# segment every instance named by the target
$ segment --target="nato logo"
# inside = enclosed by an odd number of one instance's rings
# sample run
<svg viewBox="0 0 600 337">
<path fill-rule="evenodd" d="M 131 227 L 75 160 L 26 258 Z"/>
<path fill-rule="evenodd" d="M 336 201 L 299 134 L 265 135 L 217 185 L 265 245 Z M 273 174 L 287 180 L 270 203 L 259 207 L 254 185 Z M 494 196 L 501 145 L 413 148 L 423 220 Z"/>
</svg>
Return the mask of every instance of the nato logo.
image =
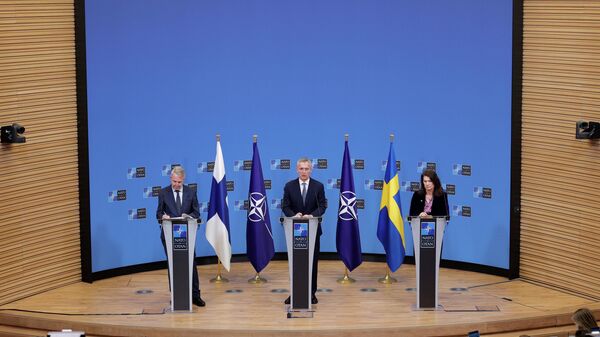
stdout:
<svg viewBox="0 0 600 337">
<path fill-rule="evenodd" d="M 192 190 L 192 191 L 197 192 L 198 188 L 198 184 L 196 183 L 190 183 L 186 185 Z"/>
<path fill-rule="evenodd" d="M 460 175 L 467 176 L 471 176 L 471 165 L 465 164 L 453 164 L 453 168 L 452 171 L 453 175 Z"/>
<path fill-rule="evenodd" d="M 214 162 L 200 162 L 198 165 L 197 169 L 197 173 L 202 173 L 213 172 L 214 170 Z"/>
<path fill-rule="evenodd" d="M 176 250 L 187 250 L 188 246 L 187 247 L 188 230 L 187 225 L 179 224 L 174 224 L 172 229 L 173 233 L 173 249 Z"/>
<path fill-rule="evenodd" d="M 234 162 L 234 166 L 233 170 L 236 172 L 240 171 L 242 169 L 243 165 L 243 161 L 241 160 L 235 160 Z"/>
<path fill-rule="evenodd" d="M 234 163 L 234 171 L 239 171 L 241 170 L 246 171 L 250 171 L 252 167 L 252 160 L 235 160 Z"/>
<path fill-rule="evenodd" d="M 187 238 L 187 225 L 180 225 L 176 224 L 174 225 L 173 226 L 173 238 L 177 238 L 175 239 L 182 238 Z"/>
<path fill-rule="evenodd" d="M 126 200 L 126 190 L 116 190 L 112 191 L 109 191 L 108 196 L 108 202 L 110 202 L 121 201 Z"/>
<path fill-rule="evenodd" d="M 129 168 L 127 174 L 127 179 L 142 178 L 143 178 L 146 176 L 146 172 L 145 167 L 137 167 L 135 168 Z"/>
<path fill-rule="evenodd" d="M 272 187 L 272 181 L 270 180 L 264 180 L 264 186 L 266 190 L 270 190 Z"/>
<path fill-rule="evenodd" d="M 161 175 L 164 176 L 170 176 L 172 169 L 177 166 L 181 166 L 180 164 L 176 163 L 172 164 L 162 165 L 161 171 Z"/>
<path fill-rule="evenodd" d="M 248 200 L 235 200 L 234 203 L 234 209 L 237 211 L 247 211 L 249 205 Z"/>
<path fill-rule="evenodd" d="M 435 224 L 432 222 L 421 222 L 421 236 L 431 236 L 435 235 Z"/>
<path fill-rule="evenodd" d="M 436 163 L 434 162 L 427 162 L 419 161 L 417 165 L 417 172 L 420 173 L 421 173 L 426 170 L 431 170 L 436 171 Z"/>
<path fill-rule="evenodd" d="M 444 189 L 447 194 L 450 195 L 455 195 L 456 193 L 456 186 L 453 184 L 446 184 Z"/>
<path fill-rule="evenodd" d="M 361 170 L 365 169 L 365 163 L 364 159 L 354 159 L 353 162 L 353 168 L 359 170 L 359 169 Z"/>
<path fill-rule="evenodd" d="M 326 159 L 320 158 L 322 159 L 313 159 L 312 162 L 313 168 L 320 169 L 327 169 L 328 167 L 328 160 Z"/>
<path fill-rule="evenodd" d="M 308 237 L 308 224 L 306 223 L 294 223 L 294 237 Z"/>
<path fill-rule="evenodd" d="M 209 202 L 199 202 L 199 211 L 202 212 L 208 212 L 209 204 Z"/>
<path fill-rule="evenodd" d="M 146 208 L 140 208 L 136 209 L 129 209 L 128 212 L 128 218 L 129 220 L 144 219 L 146 218 Z"/>
<path fill-rule="evenodd" d="M 383 160 L 381 165 L 381 169 L 382 171 L 386 171 L 387 167 L 388 160 Z M 398 159 L 396 162 L 396 170 L 399 171 L 401 170 L 401 163 Z"/>
<path fill-rule="evenodd" d="M 340 199 L 339 204 L 340 204 L 338 212 L 338 217 L 342 220 L 348 221 L 357 219 L 356 208 L 356 194 L 351 191 L 343 191 L 340 195 Z"/>
<path fill-rule="evenodd" d="M 380 180 L 366 179 L 364 185 L 364 189 L 367 190 L 383 190 L 384 182 L 383 180 Z"/>
<path fill-rule="evenodd" d="M 281 209 L 281 199 L 272 199 L 270 205 L 271 209 Z"/>
<path fill-rule="evenodd" d="M 277 170 L 290 169 L 291 167 L 291 160 L 287 159 L 272 159 L 270 163 L 270 166 L 271 170 Z"/>
<path fill-rule="evenodd" d="M 457 216 L 470 217 L 471 217 L 471 208 L 470 206 L 458 205 L 453 205 L 452 207 L 452 211 L 453 215 Z"/>
<path fill-rule="evenodd" d="M 339 189 L 340 187 L 341 181 L 340 179 L 332 178 L 334 179 L 330 178 L 327 181 L 327 189 Z"/>
<path fill-rule="evenodd" d="M 473 193 L 473 197 L 478 198 L 482 198 L 491 199 L 492 197 L 492 189 L 487 187 L 474 187 Z"/>
<path fill-rule="evenodd" d="M 266 196 L 261 193 L 257 192 L 252 192 L 249 197 L 249 205 L 248 220 L 255 222 L 261 222 L 265 221 L 265 215 L 267 211 L 267 201 Z"/>
<path fill-rule="evenodd" d="M 234 181 L 226 181 L 226 190 L 229 192 L 234 191 L 235 187 Z"/>
<path fill-rule="evenodd" d="M 415 192 L 421 189 L 421 186 L 420 182 L 404 181 L 402 181 L 400 185 L 400 189 L 401 191 L 410 192 Z"/>
<path fill-rule="evenodd" d="M 435 226 L 434 222 L 421 222 L 421 233 L 420 248 L 434 248 L 435 246 Z"/>
<path fill-rule="evenodd" d="M 158 197 L 159 194 L 161 189 L 161 186 L 153 186 L 151 187 L 144 187 L 143 196 L 143 198 L 147 198 Z"/>
</svg>

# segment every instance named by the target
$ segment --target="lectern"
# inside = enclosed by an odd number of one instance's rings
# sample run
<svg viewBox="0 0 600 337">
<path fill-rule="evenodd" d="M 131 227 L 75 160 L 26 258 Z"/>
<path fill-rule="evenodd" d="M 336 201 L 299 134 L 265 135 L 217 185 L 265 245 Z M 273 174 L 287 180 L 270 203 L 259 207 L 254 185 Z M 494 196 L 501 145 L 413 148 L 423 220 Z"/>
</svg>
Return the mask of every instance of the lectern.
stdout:
<svg viewBox="0 0 600 337">
<path fill-rule="evenodd" d="M 416 276 L 417 301 L 416 308 L 419 310 L 436 310 L 438 307 L 438 295 L 439 269 L 443 236 L 447 222 L 449 218 L 445 216 L 424 218 L 416 217 L 407 217 L 411 224 L 414 247 Z"/>
<path fill-rule="evenodd" d="M 307 218 L 283 217 L 283 224 L 285 232 L 287 246 L 290 281 L 290 305 L 287 316 L 288 318 L 305 317 L 312 317 L 312 305 L 311 301 L 312 293 L 312 269 L 315 243 L 318 225 L 320 218 Z"/>
<path fill-rule="evenodd" d="M 166 243 L 169 273 L 169 278 L 171 293 L 171 309 L 173 312 L 182 311 L 192 312 L 192 275 L 195 246 L 198 224 L 198 220 L 193 218 L 172 218 L 168 219 L 163 219 L 161 223 Z"/>
</svg>

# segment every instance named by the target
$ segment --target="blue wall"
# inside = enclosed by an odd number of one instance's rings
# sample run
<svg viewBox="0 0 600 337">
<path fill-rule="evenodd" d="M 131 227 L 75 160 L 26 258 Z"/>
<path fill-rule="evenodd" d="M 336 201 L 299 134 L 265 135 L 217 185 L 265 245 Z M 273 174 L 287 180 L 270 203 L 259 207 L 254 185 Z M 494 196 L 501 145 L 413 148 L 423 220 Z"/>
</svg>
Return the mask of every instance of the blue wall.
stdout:
<svg viewBox="0 0 600 337">
<path fill-rule="evenodd" d="M 214 161 L 216 132 L 221 134 L 227 177 L 236 187 L 229 194 L 233 254 L 245 254 L 245 212 L 234 205 L 247 198 L 249 171 L 236 170 L 236 161 L 252 159 L 252 134 L 258 134 L 265 179 L 272 180 L 272 189 L 266 191 L 272 203 L 281 198 L 284 182 L 296 177 L 294 165 L 300 155 L 328 160 L 328 169 L 314 169 L 313 177 L 328 185 L 326 192 L 330 204 L 324 224 L 322 251 L 334 252 L 337 199 L 339 191 L 327 182 L 336 180 L 341 172 L 344 133 L 349 133 L 352 159 L 363 159 L 366 167 L 354 170 L 357 197 L 365 200 L 365 208 L 358 211 L 363 253 L 384 253 L 375 233 L 381 192 L 373 189 L 372 180 L 383 179 L 382 161 L 387 158 L 390 132 L 395 134 L 396 158 L 401 161 L 400 180 L 406 184 L 418 180 L 425 162 L 435 163 L 443 183 L 455 185 L 456 194 L 449 196 L 450 208 L 457 208 L 445 236 L 443 258 L 508 269 L 509 233 L 512 0 L 481 0 L 426 1 L 275 0 L 249 1 L 86 0 L 87 68 L 92 252 L 93 272 L 165 259 L 154 214 L 157 200 L 151 194 L 151 187 L 169 184 L 164 168 L 178 162 L 187 169 L 187 183 L 198 183 L 198 198 L 203 205 L 209 199 L 211 172 L 202 172 L 203 163 Z M 286 251 L 282 227 L 273 221 L 276 251 Z M 200 230 L 197 252 L 199 256 L 215 255 Z M 291 159 L 292 169 L 271 169 L 271 160 Z M 412 191 L 401 191 L 403 215 L 407 215 Z M 472 174 L 464 175 L 452 168 L 469 164 Z M 129 174 L 127 170 L 144 167 L 145 177 Z M 111 193 L 126 189 L 126 200 L 119 200 Z M 481 197 L 481 188 L 491 188 L 491 198 Z M 280 210 L 271 206 L 271 219 L 278 219 Z M 412 252 L 412 239 L 407 234 L 407 252 Z M 145 207 L 148 217 L 136 215 Z"/>
</svg>

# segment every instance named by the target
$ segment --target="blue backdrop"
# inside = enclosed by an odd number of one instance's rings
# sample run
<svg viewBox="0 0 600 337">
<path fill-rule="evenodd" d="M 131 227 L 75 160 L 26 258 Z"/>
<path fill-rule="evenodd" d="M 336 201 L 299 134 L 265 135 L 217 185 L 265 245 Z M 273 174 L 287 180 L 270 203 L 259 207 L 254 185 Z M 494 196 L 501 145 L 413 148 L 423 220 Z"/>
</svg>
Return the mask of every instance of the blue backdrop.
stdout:
<svg viewBox="0 0 600 337">
<path fill-rule="evenodd" d="M 401 0 L 260 0 L 187 1 L 150 0 L 86 0 L 86 24 L 88 109 L 92 256 L 93 272 L 165 259 L 155 215 L 157 201 L 151 189 L 168 184 L 168 168 L 177 162 L 187 169 L 186 183 L 197 183 L 199 200 L 204 208 L 209 197 L 212 172 L 206 172 L 206 163 L 215 160 L 215 134 L 221 133 L 227 177 L 234 185 L 229 197 L 233 254 L 244 254 L 246 221 L 242 202 L 247 198 L 249 175 L 242 162 L 252 157 L 252 134 L 258 134 L 265 179 L 271 180 L 272 188 L 268 190 L 277 252 L 285 251 L 284 233 L 277 220 L 281 211 L 276 207 L 285 182 L 296 177 L 295 162 L 299 156 L 327 160 L 327 168 L 314 168 L 313 177 L 326 184 L 329 206 L 324 223 L 321 251 L 335 252 L 335 230 L 339 192 L 334 185 L 340 175 L 345 133 L 349 133 L 352 159 L 365 161 L 354 170 L 357 197 L 365 201 L 359 217 L 363 253 L 384 253 L 376 232 L 381 193 L 375 181 L 383 179 L 390 133 L 395 133 L 396 158 L 401 161 L 402 209 L 406 217 L 411 197 L 411 182 L 418 182 L 422 168 L 434 164 L 443 183 L 455 192 L 448 197 L 453 217 L 446 233 L 442 258 L 508 269 L 509 233 L 512 0 L 442 0 L 413 1 Z M 198 241 L 197 256 L 214 255 L 201 227 Z M 412 255 L 410 228 L 406 223 L 407 254 Z M 280 168 L 281 160 L 291 160 L 291 169 Z"/>
</svg>

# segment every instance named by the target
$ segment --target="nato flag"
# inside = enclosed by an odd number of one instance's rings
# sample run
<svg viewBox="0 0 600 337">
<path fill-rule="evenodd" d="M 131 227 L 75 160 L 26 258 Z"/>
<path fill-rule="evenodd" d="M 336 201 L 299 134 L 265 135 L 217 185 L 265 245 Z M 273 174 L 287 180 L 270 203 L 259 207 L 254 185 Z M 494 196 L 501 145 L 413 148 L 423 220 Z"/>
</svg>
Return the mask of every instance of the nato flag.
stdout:
<svg viewBox="0 0 600 337">
<path fill-rule="evenodd" d="M 348 144 L 346 140 L 343 160 L 340 187 L 340 195 L 336 236 L 337 250 L 340 257 L 350 272 L 362 263 L 362 257 L 360 236 L 356 205 L 356 197 Z"/>
<path fill-rule="evenodd" d="M 247 243 L 247 255 L 256 272 L 262 271 L 268 264 L 274 255 L 274 245 L 269 214 L 268 203 L 264 182 L 260 158 L 256 141 L 253 145 L 253 155 L 251 173 L 248 197 L 249 202 L 248 207 L 246 239 Z"/>
</svg>

